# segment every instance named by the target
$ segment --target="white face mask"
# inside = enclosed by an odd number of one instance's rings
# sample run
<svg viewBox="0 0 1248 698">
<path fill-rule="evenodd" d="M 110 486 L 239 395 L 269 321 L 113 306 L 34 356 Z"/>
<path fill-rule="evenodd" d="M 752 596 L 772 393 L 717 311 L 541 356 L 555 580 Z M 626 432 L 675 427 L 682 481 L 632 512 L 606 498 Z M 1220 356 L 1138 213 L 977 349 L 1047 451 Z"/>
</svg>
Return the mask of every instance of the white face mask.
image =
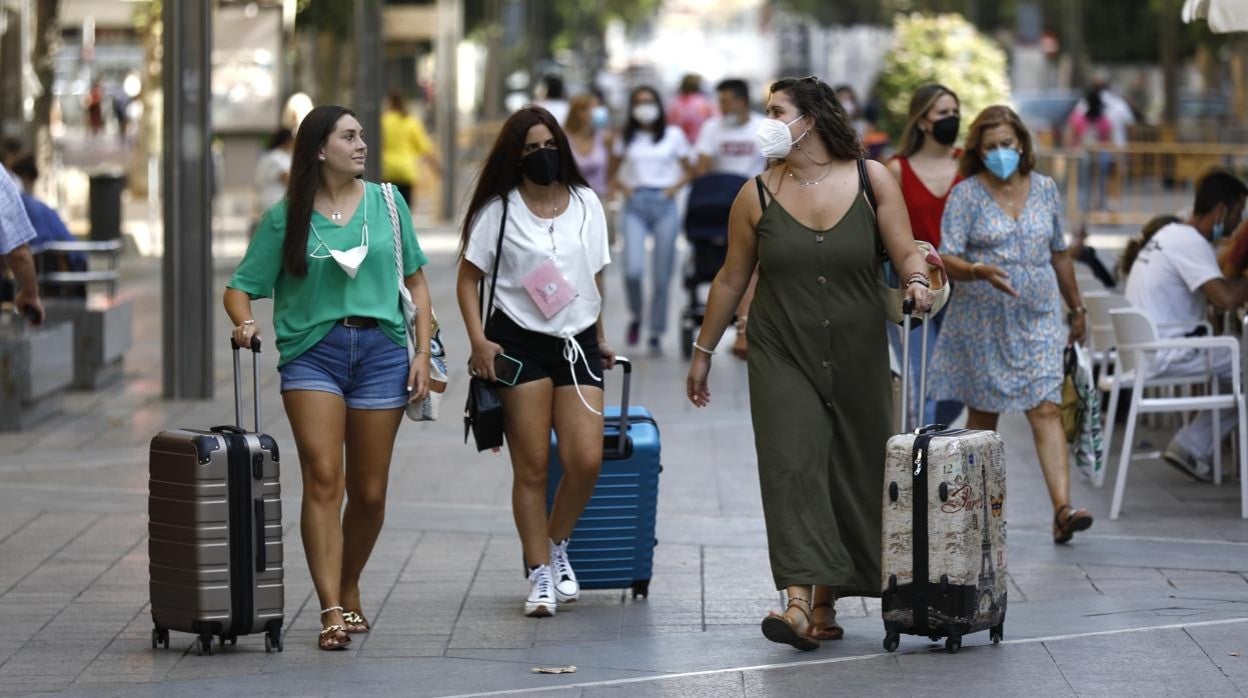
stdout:
<svg viewBox="0 0 1248 698">
<path fill-rule="evenodd" d="M 314 248 L 310 256 L 315 259 L 332 258 L 349 278 L 354 279 L 369 251 L 369 235 L 367 219 L 367 193 L 362 204 L 365 206 L 361 235 L 361 245 L 345 250 L 335 250 L 328 247 L 313 224 L 309 224 L 313 234 L 318 241 L 318 245 Z M 329 253 L 327 254 L 316 254 L 322 247 Z"/>
<path fill-rule="evenodd" d="M 768 158 L 785 158 L 791 151 L 792 147 L 809 133 L 809 129 L 795 140 L 791 138 L 789 127 L 803 116 L 799 116 L 787 123 L 773 118 L 768 118 L 762 121 L 756 134 L 756 139 L 762 154 Z"/>
<path fill-rule="evenodd" d="M 660 111 L 659 106 L 654 103 L 642 103 L 634 106 L 632 110 L 632 116 L 639 122 L 644 125 L 651 125 L 658 119 Z"/>
</svg>

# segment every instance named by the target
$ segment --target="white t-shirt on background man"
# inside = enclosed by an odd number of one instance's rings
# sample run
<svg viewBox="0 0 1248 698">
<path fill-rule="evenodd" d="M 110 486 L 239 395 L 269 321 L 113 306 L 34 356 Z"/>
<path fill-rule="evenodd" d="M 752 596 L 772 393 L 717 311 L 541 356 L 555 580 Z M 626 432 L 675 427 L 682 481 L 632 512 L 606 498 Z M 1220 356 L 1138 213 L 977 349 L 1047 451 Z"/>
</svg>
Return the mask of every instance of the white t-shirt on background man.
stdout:
<svg viewBox="0 0 1248 698">
<path fill-rule="evenodd" d="M 601 298 L 593 277 L 610 263 L 606 221 L 600 200 L 590 188 L 573 187 L 567 208 L 554 219 L 553 242 L 550 219 L 541 219 L 532 213 L 517 190 L 508 193 L 507 220 L 497 281 L 495 306 L 523 328 L 550 336 L 571 337 L 595 324 L 601 309 Z M 464 257 L 486 274 L 484 302 L 488 302 L 490 275 L 493 269 L 503 208 L 502 199 L 494 199 L 481 210 L 473 224 Z M 579 294 L 575 299 L 548 320 L 525 289 L 522 279 L 548 259 L 552 259 L 560 272 Z"/>
<path fill-rule="evenodd" d="M 764 119 L 762 115 L 751 112 L 743 124 L 729 124 L 722 116 L 713 118 L 704 123 L 694 149 L 696 154 L 700 156 L 705 155 L 711 158 L 711 173 L 730 173 L 749 178 L 761 173 L 765 169 L 766 161 L 758 147 L 756 136 L 759 126 Z"/>
<path fill-rule="evenodd" d="M 623 142 L 623 137 L 617 138 L 613 146 L 614 154 L 622 159 L 619 177 L 624 184 L 632 188 L 650 188 L 665 189 L 675 185 L 684 178 L 682 162 L 690 156 L 691 150 L 689 142 L 684 133 L 678 126 L 667 125 L 662 138 L 656 142 L 649 130 L 638 130 L 627 146 Z"/>
<path fill-rule="evenodd" d="M 1166 338 L 1182 336 L 1192 331 L 1206 319 L 1207 298 L 1200 289 L 1205 283 L 1222 277 L 1212 245 L 1198 230 L 1188 224 L 1172 223 L 1159 230 L 1141 250 L 1128 276 L 1125 296 L 1132 306 L 1138 308 L 1157 325 L 1159 337 Z M 1186 350 L 1166 350 L 1157 353 L 1153 369 L 1160 373 L 1184 354 Z"/>
</svg>

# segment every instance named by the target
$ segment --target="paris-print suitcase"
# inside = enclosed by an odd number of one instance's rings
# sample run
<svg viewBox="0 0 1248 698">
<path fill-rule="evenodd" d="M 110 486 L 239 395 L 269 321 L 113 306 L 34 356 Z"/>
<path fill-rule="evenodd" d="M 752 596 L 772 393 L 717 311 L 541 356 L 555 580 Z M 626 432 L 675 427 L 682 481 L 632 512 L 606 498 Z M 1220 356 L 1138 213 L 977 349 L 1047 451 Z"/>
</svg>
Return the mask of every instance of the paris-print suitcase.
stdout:
<svg viewBox="0 0 1248 698">
<path fill-rule="evenodd" d="M 1002 639 L 1007 597 L 1006 571 L 1005 466 L 1003 441 L 996 432 L 946 428 L 942 425 L 932 425 L 892 437 L 887 444 L 883 509 L 882 610 L 885 632 L 884 649 L 896 650 L 902 634 L 926 636 L 935 641 L 946 637 L 946 647 L 951 653 L 959 650 L 964 635 L 987 629 L 994 644 Z M 903 405 L 908 405 L 906 398 L 908 356 L 903 356 Z M 908 354 L 908 341 L 903 341 L 903 353 Z"/>
</svg>

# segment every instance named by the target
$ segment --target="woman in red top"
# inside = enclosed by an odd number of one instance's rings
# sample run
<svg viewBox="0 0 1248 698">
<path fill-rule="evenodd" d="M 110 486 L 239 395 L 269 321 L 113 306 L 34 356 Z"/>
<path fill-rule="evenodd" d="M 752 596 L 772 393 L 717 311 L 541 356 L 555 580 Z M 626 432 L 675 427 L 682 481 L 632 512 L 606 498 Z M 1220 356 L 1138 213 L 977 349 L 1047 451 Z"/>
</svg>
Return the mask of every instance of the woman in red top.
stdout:
<svg viewBox="0 0 1248 698">
<path fill-rule="evenodd" d="M 908 211 L 914 239 L 928 242 L 935 248 L 939 248 L 941 221 L 947 197 L 952 187 L 960 181 L 958 174 L 958 159 L 962 151 L 955 147 L 960 128 L 960 103 L 956 94 L 943 85 L 929 84 L 917 88 L 910 102 L 909 117 L 898 153 L 886 166 L 899 182 Z M 937 423 L 948 424 L 958 417 L 963 407 L 959 402 L 928 400 L 918 421 L 924 424 Z M 942 311 L 931 320 L 932 333 L 929 337 L 928 359 L 934 349 L 944 316 Z M 900 356 L 900 328 L 890 327 L 890 338 Z M 912 376 L 919 376 L 919 352 L 914 350 L 910 358 Z M 912 336 L 912 346 L 918 347 L 921 337 L 916 330 Z M 909 408 L 913 415 L 917 409 L 917 390 L 911 392 L 916 402 Z"/>
</svg>

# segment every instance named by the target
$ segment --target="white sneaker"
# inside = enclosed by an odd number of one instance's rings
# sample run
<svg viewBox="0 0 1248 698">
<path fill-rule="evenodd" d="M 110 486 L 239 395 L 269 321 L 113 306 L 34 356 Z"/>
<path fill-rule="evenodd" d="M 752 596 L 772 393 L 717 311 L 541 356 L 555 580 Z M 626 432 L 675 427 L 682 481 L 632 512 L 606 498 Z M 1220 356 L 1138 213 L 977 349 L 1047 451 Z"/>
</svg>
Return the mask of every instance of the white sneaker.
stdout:
<svg viewBox="0 0 1248 698">
<path fill-rule="evenodd" d="M 541 565 L 529 571 L 528 578 L 531 585 L 531 591 L 525 602 L 525 615 L 531 617 L 547 617 L 554 616 L 557 610 L 557 602 L 554 582 L 552 578 L 552 573 L 549 565 Z"/>
<path fill-rule="evenodd" d="M 565 540 L 558 544 L 552 540 L 549 544 L 550 556 L 550 564 L 555 582 L 554 586 L 556 598 L 560 603 L 576 601 L 579 596 L 579 585 L 578 581 L 567 556 L 567 548 L 569 540 Z"/>
</svg>

